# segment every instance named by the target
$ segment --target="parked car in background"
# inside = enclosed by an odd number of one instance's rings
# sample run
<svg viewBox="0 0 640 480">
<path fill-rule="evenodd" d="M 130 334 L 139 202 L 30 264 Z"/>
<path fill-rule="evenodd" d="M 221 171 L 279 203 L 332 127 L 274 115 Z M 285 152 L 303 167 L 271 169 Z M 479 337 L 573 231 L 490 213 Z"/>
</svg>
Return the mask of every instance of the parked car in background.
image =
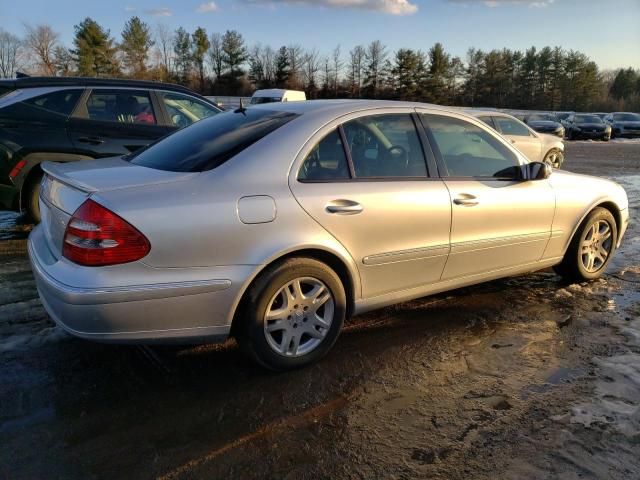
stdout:
<svg viewBox="0 0 640 480">
<path fill-rule="evenodd" d="M 532 161 L 537 161 L 544 162 L 556 168 L 561 168 L 564 161 L 564 143 L 558 136 L 541 133 L 536 132 L 525 124 L 514 117 L 505 113 L 494 111 L 471 110 L 466 112 L 479 119 L 499 132 Z"/>
<path fill-rule="evenodd" d="M 568 117 L 575 113 L 576 112 L 555 112 L 555 115 L 556 117 L 560 122 L 566 128 L 565 122 Z"/>
<path fill-rule="evenodd" d="M 640 137 L 640 114 L 628 112 L 616 112 L 608 114 L 605 118 L 605 122 L 609 124 L 612 129 L 612 133 L 611 137 L 625 137 L 629 138 Z"/>
<path fill-rule="evenodd" d="M 253 105 L 268 103 L 288 102 L 295 101 L 306 101 L 306 94 L 302 91 L 279 89 L 264 89 L 255 91 L 251 99 L 250 104 Z"/>
<path fill-rule="evenodd" d="M 596 115 L 604 121 L 605 117 L 609 114 L 608 113 L 604 112 L 594 112 L 593 115 Z"/>
<path fill-rule="evenodd" d="M 542 163 L 530 161 L 505 138 L 480 121 L 452 109 L 422 104 L 360 100 L 280 103 L 227 112 L 192 125 L 131 156 L 70 164 L 46 163 L 41 200 L 44 220 L 30 234 L 28 249 L 40 296 L 52 319 L 73 335 L 92 340 L 135 343 L 223 341 L 232 334 L 246 353 L 263 366 L 276 370 L 300 367 L 320 359 L 334 345 L 344 321 L 349 316 L 442 291 L 554 266 L 567 279 L 582 281 L 598 278 L 604 272 L 625 232 L 629 218 L 627 197 L 623 188 L 610 180 L 558 171 Z"/>
<path fill-rule="evenodd" d="M 564 139 L 565 129 L 558 118 L 554 114 L 548 113 L 536 113 L 525 116 L 523 121 L 534 130 L 540 133 L 545 133 L 557 136 Z"/>
<path fill-rule="evenodd" d="M 603 122 L 601 118 L 595 114 L 573 114 L 566 121 L 566 135 L 568 140 L 585 139 L 599 139 L 607 142 L 612 136 L 612 131 L 611 126 Z"/>
<path fill-rule="evenodd" d="M 43 161 L 69 162 L 129 154 L 178 129 L 221 111 L 216 105 L 197 94 L 181 86 L 163 83 L 114 79 L 28 77 L 0 81 L 0 208 L 26 212 L 36 221 L 40 220 L 38 197 L 42 172 L 40 166 Z"/>
</svg>

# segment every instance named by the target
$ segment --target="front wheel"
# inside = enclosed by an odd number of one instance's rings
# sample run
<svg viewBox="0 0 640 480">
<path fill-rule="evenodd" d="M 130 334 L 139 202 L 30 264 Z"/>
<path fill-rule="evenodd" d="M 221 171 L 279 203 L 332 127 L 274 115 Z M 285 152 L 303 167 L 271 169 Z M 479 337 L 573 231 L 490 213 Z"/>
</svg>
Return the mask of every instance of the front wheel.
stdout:
<svg viewBox="0 0 640 480">
<path fill-rule="evenodd" d="M 593 210 L 582 223 L 574 236 L 562 262 L 554 268 L 557 273 L 569 280 L 577 282 L 599 278 L 603 274 L 615 251 L 617 236 L 617 227 L 613 215 L 606 209 L 600 207 Z"/>
<path fill-rule="evenodd" d="M 337 339 L 346 315 L 346 294 L 339 276 L 324 263 L 310 258 L 292 258 L 275 265 L 261 274 L 250 288 L 237 324 L 236 337 L 243 351 L 259 364 L 271 370 L 286 370 L 305 366 L 322 358 L 331 348 Z"/>
<path fill-rule="evenodd" d="M 552 149 L 545 155 L 544 162 L 550 165 L 554 168 L 558 169 L 562 166 L 564 159 L 564 154 L 561 150 L 557 149 Z"/>
</svg>

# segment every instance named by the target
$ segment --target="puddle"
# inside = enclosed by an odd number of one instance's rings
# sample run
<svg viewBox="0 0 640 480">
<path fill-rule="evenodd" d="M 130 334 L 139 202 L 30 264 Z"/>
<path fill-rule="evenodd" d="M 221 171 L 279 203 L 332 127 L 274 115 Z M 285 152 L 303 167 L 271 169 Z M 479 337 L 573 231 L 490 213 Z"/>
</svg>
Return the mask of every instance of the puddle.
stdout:
<svg viewBox="0 0 640 480">
<path fill-rule="evenodd" d="M 24 217 L 17 213 L 5 211 L 0 211 L 0 241 L 7 240 L 17 240 L 26 239 L 33 227 L 33 225 L 29 223 L 24 223 Z"/>
</svg>

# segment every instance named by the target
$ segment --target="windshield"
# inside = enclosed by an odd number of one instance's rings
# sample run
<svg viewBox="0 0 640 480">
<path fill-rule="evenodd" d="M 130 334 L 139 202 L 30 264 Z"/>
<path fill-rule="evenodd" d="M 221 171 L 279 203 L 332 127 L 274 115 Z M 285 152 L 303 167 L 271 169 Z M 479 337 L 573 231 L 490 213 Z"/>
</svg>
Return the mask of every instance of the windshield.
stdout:
<svg viewBox="0 0 640 480">
<path fill-rule="evenodd" d="M 633 113 L 623 113 L 619 114 L 614 114 L 613 116 L 613 120 L 616 121 L 640 121 L 640 115 Z"/>
<path fill-rule="evenodd" d="M 535 115 L 531 115 L 528 117 L 528 121 L 550 121 L 557 122 L 557 118 L 553 115 L 549 114 L 533 114 Z"/>
<path fill-rule="evenodd" d="M 576 115 L 574 118 L 575 123 L 581 124 L 588 123 L 602 123 L 602 122 L 601 118 L 596 115 Z"/>
<path fill-rule="evenodd" d="M 213 169 L 230 159 L 267 135 L 298 116 L 294 113 L 273 111 L 258 109 L 244 109 L 222 113 L 202 120 L 172 134 L 127 158 L 134 164 L 155 169 L 176 172 L 199 172 Z"/>
<path fill-rule="evenodd" d="M 259 104 L 274 103 L 281 102 L 282 98 L 283 97 L 252 97 L 251 100 L 250 104 L 254 105 Z"/>
</svg>

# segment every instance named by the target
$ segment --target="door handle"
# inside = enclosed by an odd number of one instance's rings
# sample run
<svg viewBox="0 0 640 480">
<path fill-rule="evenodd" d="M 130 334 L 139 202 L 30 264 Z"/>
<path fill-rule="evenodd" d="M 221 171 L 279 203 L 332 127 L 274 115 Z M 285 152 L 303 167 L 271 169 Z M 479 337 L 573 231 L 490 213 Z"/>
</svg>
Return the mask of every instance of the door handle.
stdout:
<svg viewBox="0 0 640 480">
<path fill-rule="evenodd" d="M 341 215 L 352 215 L 361 213 L 364 209 L 362 205 L 354 201 L 341 199 L 339 200 L 335 200 L 328 203 L 325 208 L 328 213 L 336 214 Z"/>
<path fill-rule="evenodd" d="M 86 143 L 94 145 L 98 145 L 104 143 L 104 140 L 98 137 L 82 137 L 78 138 L 78 141 L 82 143 Z"/>
<path fill-rule="evenodd" d="M 461 196 L 456 198 L 453 200 L 454 204 L 464 206 L 475 206 L 479 204 L 479 202 L 475 196 L 468 194 L 462 194 Z"/>
</svg>

